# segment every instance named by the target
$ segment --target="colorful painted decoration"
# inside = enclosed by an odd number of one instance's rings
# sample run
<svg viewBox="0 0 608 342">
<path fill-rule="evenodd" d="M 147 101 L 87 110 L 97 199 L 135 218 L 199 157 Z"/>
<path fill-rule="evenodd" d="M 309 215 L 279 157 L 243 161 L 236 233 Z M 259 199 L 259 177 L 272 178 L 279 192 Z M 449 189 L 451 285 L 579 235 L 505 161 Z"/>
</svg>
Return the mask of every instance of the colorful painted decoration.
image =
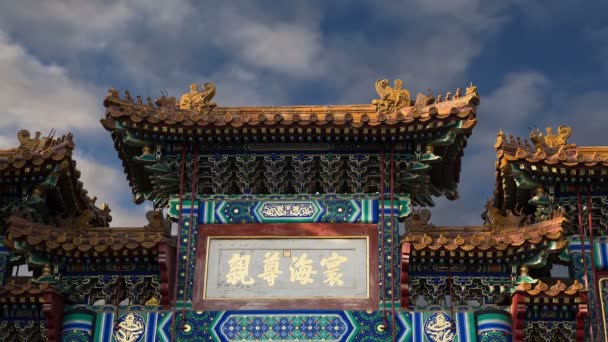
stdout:
<svg viewBox="0 0 608 342">
<path fill-rule="evenodd" d="M 142 340 L 145 329 L 145 323 L 144 319 L 140 314 L 132 312 L 128 312 L 119 317 L 114 326 L 113 336 L 117 342 L 138 342 Z"/>
<path fill-rule="evenodd" d="M 454 323 L 452 319 L 449 315 L 442 312 L 438 312 L 431 315 L 426 318 L 424 325 L 424 332 L 427 339 L 431 342 L 450 342 L 454 341 L 456 328 Z"/>
</svg>

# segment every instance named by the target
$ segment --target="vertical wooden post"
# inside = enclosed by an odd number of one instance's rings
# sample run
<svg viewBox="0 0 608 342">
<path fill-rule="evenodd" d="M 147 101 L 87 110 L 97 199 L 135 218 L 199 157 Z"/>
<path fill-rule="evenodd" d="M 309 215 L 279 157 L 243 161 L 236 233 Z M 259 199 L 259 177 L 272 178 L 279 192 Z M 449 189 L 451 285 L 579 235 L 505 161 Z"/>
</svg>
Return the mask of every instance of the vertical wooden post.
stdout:
<svg viewBox="0 0 608 342">
<path fill-rule="evenodd" d="M 409 270 L 411 247 L 411 243 L 403 243 L 401 247 L 401 262 L 400 285 L 400 306 L 402 310 L 407 310 L 409 306 Z"/>
<path fill-rule="evenodd" d="M 520 293 L 515 293 L 512 299 L 511 311 L 512 319 L 512 342 L 524 342 L 524 327 L 526 306 L 525 303 L 525 296 Z"/>
</svg>

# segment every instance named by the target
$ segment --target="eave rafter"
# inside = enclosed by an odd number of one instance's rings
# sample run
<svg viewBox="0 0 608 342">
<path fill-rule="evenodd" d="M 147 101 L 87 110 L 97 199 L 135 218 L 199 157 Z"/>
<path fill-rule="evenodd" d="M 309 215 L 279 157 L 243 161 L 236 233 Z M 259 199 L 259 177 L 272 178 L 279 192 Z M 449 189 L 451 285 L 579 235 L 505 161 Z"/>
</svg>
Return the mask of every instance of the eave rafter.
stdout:
<svg viewBox="0 0 608 342">
<path fill-rule="evenodd" d="M 122 98 L 116 90 L 111 90 L 105 100 L 106 114 L 101 124 L 110 131 L 134 194 L 135 203 L 151 199 L 156 206 L 164 206 L 170 194 L 178 193 L 179 181 L 180 150 L 187 148 L 188 166 L 192 161 L 193 145 L 199 152 L 199 192 L 205 194 L 274 193 L 268 184 L 277 184 L 278 179 L 263 179 L 275 174 L 261 170 L 284 170 L 287 183 L 278 187 L 289 193 L 378 192 L 379 186 L 378 154 L 384 150 L 388 159 L 389 144 L 395 147 L 397 166 L 397 187 L 412 194 L 413 202 L 420 205 L 433 205 L 432 196 L 446 196 L 451 199 L 458 198 L 456 189 L 460 170 L 460 161 L 467 139 L 476 123 L 476 110 L 479 100 L 475 86 L 468 87 L 464 93 L 458 88 L 453 97 L 449 92 L 445 97 L 419 94 L 414 101 L 398 81 L 393 89 L 384 79 L 376 84 L 380 98 L 371 104 L 327 106 L 241 107 L 222 107 L 210 102 L 216 88 L 211 84 L 205 84 L 200 92 L 196 84 L 179 100 L 165 95 L 153 102 L 150 98 L 146 103 L 139 97 L 133 98 L 128 91 Z M 299 175 L 298 171 L 309 169 L 320 174 L 310 179 Z M 219 170 L 226 170 L 230 173 L 218 178 L 227 181 L 217 183 L 212 176 Z M 326 177 L 336 175 L 338 183 Z M 300 160 L 305 155 L 308 161 Z"/>
</svg>

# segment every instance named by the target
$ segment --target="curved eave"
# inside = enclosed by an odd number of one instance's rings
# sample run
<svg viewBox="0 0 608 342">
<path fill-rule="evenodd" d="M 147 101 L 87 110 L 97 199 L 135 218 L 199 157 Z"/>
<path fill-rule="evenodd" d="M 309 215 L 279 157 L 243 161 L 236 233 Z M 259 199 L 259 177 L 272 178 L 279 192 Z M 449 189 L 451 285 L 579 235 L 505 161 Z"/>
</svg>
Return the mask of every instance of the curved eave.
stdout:
<svg viewBox="0 0 608 342">
<path fill-rule="evenodd" d="M 414 251 L 436 251 L 461 252 L 454 256 L 475 257 L 475 252 L 481 252 L 480 257 L 484 257 L 486 252 L 498 252 L 503 253 L 541 244 L 547 244 L 552 241 L 560 242 L 553 247 L 556 251 L 565 248 L 567 244 L 563 226 L 566 221 L 566 218 L 559 217 L 532 225 L 495 232 L 484 232 L 483 226 L 470 229 L 466 227 L 452 227 L 448 230 L 438 228 L 422 234 L 418 233 L 406 235 L 402 241 L 411 244 Z M 475 231 L 475 234 L 469 234 L 471 230 Z"/>
<path fill-rule="evenodd" d="M 201 134 L 197 129 L 210 128 L 235 128 L 239 130 L 250 128 L 307 127 L 336 128 L 340 129 L 349 128 L 394 127 L 424 123 L 433 120 L 445 120 L 451 117 L 464 118 L 475 115 L 476 107 L 480 100 L 476 93 L 471 93 L 460 98 L 424 106 L 411 106 L 402 108 L 392 113 L 377 113 L 375 105 L 315 106 L 253 107 L 216 107 L 203 114 L 195 111 L 180 109 L 176 107 L 159 107 L 141 104 L 137 104 L 115 97 L 106 97 L 104 104 L 106 108 L 106 119 L 122 120 L 158 131 L 168 133 L 174 128 L 178 134 Z"/>
<path fill-rule="evenodd" d="M 146 250 L 151 252 L 155 252 L 159 244 L 164 243 L 171 244 L 170 238 L 163 232 L 157 231 L 151 231 L 145 227 L 123 228 L 93 228 L 70 230 L 31 222 L 20 217 L 11 217 L 8 221 L 7 236 L 3 242 L 8 249 L 14 249 L 16 241 L 20 241 L 31 248 L 53 254 L 68 255 L 73 254 L 88 255 L 122 253 L 128 253 Z"/>
<path fill-rule="evenodd" d="M 164 143 L 179 145 L 206 144 L 239 143 L 244 141 L 255 142 L 279 142 L 295 139 L 306 144 L 330 137 L 334 141 L 368 143 L 373 141 L 378 143 L 412 141 L 436 145 L 438 150 L 446 151 L 460 158 L 467 139 L 476 123 L 476 108 L 479 102 L 479 96 L 474 92 L 462 97 L 425 106 L 409 106 L 388 114 L 377 113 L 375 105 L 261 107 L 216 107 L 203 114 L 188 110 L 139 104 L 116 97 L 110 96 L 105 99 L 106 115 L 101 121 L 104 128 L 112 133 L 112 138 L 133 192 L 135 203 L 141 203 L 149 197 L 148 174 L 143 170 L 144 165 L 134 163 L 133 158 L 140 155 L 142 146 L 157 146 Z M 458 197 L 456 189 L 459 180 L 460 164 L 458 159 L 456 169 L 447 176 L 433 176 L 431 183 L 435 182 L 440 191 L 421 195 L 413 199 L 424 205 L 432 205 L 431 195 L 439 196 L 444 195 L 453 200 Z M 454 137 L 448 142 L 434 141 L 433 134 L 447 126 L 454 130 Z M 454 157 L 444 161 L 439 157 L 433 168 L 454 167 Z M 455 150 L 449 145 L 458 145 Z"/>
</svg>

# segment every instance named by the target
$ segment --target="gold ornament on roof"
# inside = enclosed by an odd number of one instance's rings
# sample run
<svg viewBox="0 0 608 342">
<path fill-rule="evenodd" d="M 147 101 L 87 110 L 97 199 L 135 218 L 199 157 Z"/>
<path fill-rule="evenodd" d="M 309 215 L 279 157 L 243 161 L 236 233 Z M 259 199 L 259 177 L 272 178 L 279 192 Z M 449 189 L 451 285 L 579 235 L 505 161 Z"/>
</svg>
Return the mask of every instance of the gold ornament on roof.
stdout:
<svg viewBox="0 0 608 342">
<path fill-rule="evenodd" d="M 210 83 L 205 83 L 200 91 L 197 84 L 190 84 L 190 92 L 182 95 L 180 99 L 179 106 L 181 109 L 194 110 L 198 112 L 202 112 L 208 109 L 215 107 L 217 105 L 213 102 L 211 100 L 215 94 L 216 88 L 214 84 Z"/>
<path fill-rule="evenodd" d="M 469 86 L 466 89 L 465 95 L 470 95 L 468 94 L 476 93 L 477 91 L 477 86 L 473 85 L 472 81 Z"/>
<path fill-rule="evenodd" d="M 503 230 L 520 227 L 525 223 L 527 217 L 520 212 L 515 213 L 511 210 L 506 210 L 506 215 L 502 215 L 501 210 L 494 206 L 493 200 L 488 200 L 485 205 L 485 210 L 482 214 L 482 218 L 484 219 L 484 226 L 490 228 L 495 232 L 499 232 Z"/>
<path fill-rule="evenodd" d="M 31 139 L 31 133 L 26 129 L 18 131 L 17 138 L 20 144 L 17 150 L 24 152 L 29 151 L 31 152 L 43 149 L 50 146 L 53 142 L 55 131 L 53 128 L 47 137 L 40 138 L 41 134 L 39 131 L 35 132 L 35 137 Z"/>
<path fill-rule="evenodd" d="M 30 138 L 31 134 L 28 130 L 22 130 L 18 132 L 17 137 L 20 144 L 19 149 L 22 150 L 27 151 L 31 151 L 35 150 L 38 146 L 40 142 L 40 137 L 41 133 L 36 131 L 35 138 Z"/>
<path fill-rule="evenodd" d="M 372 104 L 376 105 L 376 110 L 383 114 L 391 113 L 402 107 L 410 105 L 410 92 L 406 89 L 402 89 L 403 80 L 398 79 L 394 81 L 395 86 L 390 88 L 390 82 L 386 79 L 381 79 L 376 82 L 376 90 L 381 98 L 372 101 Z"/>
<path fill-rule="evenodd" d="M 545 136 L 539 129 L 533 130 L 530 134 L 530 139 L 533 143 L 537 149 L 566 147 L 570 147 L 567 141 L 570 136 L 572 132 L 571 128 L 567 126 L 559 126 L 556 134 L 553 134 L 553 130 L 552 127 L 547 127 Z"/>
</svg>

